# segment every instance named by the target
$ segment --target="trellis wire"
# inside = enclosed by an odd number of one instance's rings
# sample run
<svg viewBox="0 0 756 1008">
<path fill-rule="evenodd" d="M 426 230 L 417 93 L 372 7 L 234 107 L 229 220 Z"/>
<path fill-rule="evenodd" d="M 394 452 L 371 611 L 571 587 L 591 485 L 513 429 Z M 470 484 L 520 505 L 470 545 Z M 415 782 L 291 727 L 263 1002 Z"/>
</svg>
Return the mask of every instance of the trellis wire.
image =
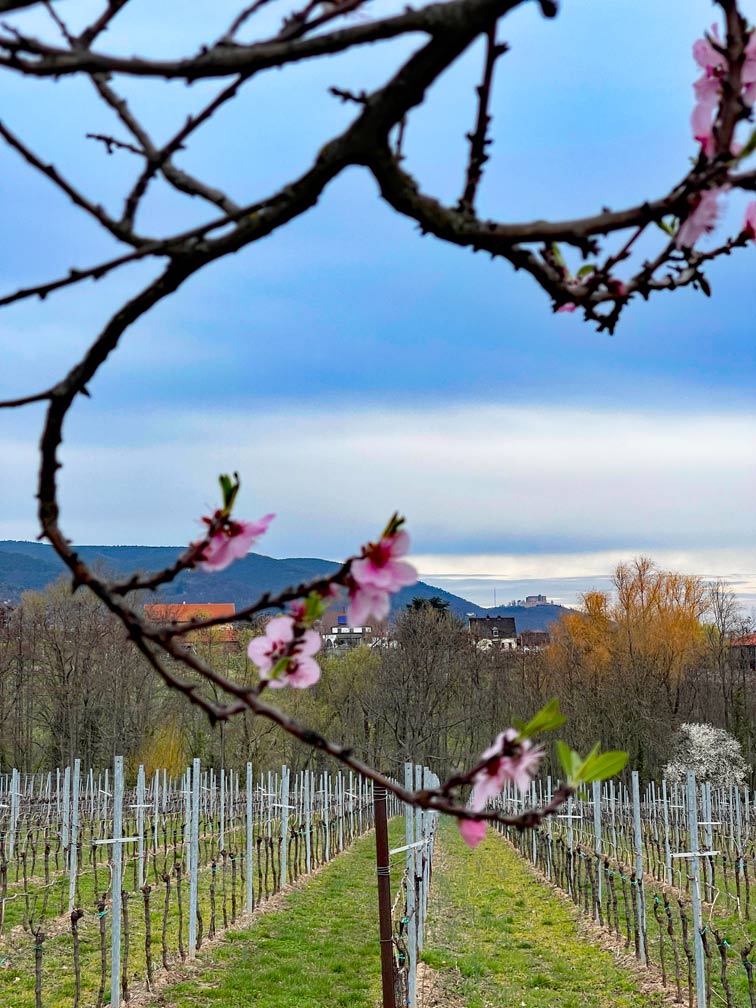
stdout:
<svg viewBox="0 0 756 1008">
<path fill-rule="evenodd" d="M 390 851 L 390 856 L 404 854 L 405 868 L 393 905 L 393 926 L 395 959 L 396 997 L 397 1005 L 405 1005 L 409 1008 L 417 1008 L 417 965 L 423 948 L 426 912 L 432 871 L 432 862 L 438 817 L 438 813 L 405 806 L 405 844 Z M 404 763 L 404 784 L 409 789 L 433 788 L 439 785 L 439 778 L 426 767 Z"/>
<path fill-rule="evenodd" d="M 65 1004 L 67 995 L 73 1008 L 91 1008 L 104 1002 L 108 988 L 114 1008 L 132 996 L 135 975 L 148 990 L 160 965 L 170 969 L 180 957 L 194 957 L 206 933 L 216 933 L 234 923 L 288 883 L 320 866 L 372 825 L 372 786 L 350 776 L 348 794 L 344 776 L 288 771 L 256 780 L 248 762 L 243 787 L 237 770 L 203 770 L 198 759 L 178 778 L 157 770 L 148 782 L 140 766 L 134 788 L 124 788 L 123 759 L 115 758 L 113 771 L 82 773 L 79 761 L 54 773 L 20 776 L 17 771 L 0 776 L 0 993 L 15 971 L 30 976 L 39 990 L 32 995 L 41 1008 L 47 1003 Z M 61 974 L 59 957 L 71 955 L 70 984 Z M 47 973 L 43 964 L 54 952 L 56 969 Z M 396 815 L 399 804 L 391 797 L 388 814 Z"/>
<path fill-rule="evenodd" d="M 642 790 L 638 773 L 631 773 L 628 785 L 613 781 L 598 783 L 571 798 L 564 811 L 531 833 L 503 830 L 525 856 L 599 925 L 613 932 L 638 959 L 658 969 L 664 984 L 673 986 L 677 1001 L 705 1007 L 719 1001 L 731 1008 L 756 1008 L 751 954 L 755 946 L 756 926 L 751 919 L 750 896 L 756 873 L 752 807 L 756 797 L 746 789 L 698 784 L 690 773 L 684 783 L 650 782 Z M 534 782 L 526 802 L 510 786 L 497 803 L 506 812 L 521 812 L 524 804 L 535 806 L 551 799 L 552 781 Z"/>
</svg>

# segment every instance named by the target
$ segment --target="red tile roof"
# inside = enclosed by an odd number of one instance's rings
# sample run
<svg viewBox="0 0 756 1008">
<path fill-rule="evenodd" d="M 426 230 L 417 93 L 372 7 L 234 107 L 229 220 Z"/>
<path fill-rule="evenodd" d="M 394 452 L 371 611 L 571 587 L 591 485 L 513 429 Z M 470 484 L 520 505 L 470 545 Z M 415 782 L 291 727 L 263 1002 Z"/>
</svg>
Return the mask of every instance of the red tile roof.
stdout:
<svg viewBox="0 0 756 1008">
<path fill-rule="evenodd" d="M 173 604 L 166 604 L 144 605 L 144 614 L 152 621 L 157 623 L 174 622 L 184 623 L 196 619 L 202 619 L 229 616 L 234 616 L 236 606 L 232 603 L 177 603 Z"/>
<path fill-rule="evenodd" d="M 174 604 L 166 604 L 144 605 L 144 613 L 148 619 L 156 623 L 187 623 L 194 619 L 199 620 L 220 617 L 232 617 L 235 613 L 235 605 L 231 603 L 178 603 Z M 215 627 L 193 631 L 186 636 L 188 640 L 216 644 L 225 643 L 234 644 L 238 643 L 239 637 L 237 628 L 228 624 L 222 624 Z"/>
<path fill-rule="evenodd" d="M 756 633 L 753 633 L 730 641 L 730 646 L 737 647 L 749 647 L 756 646 Z"/>
</svg>

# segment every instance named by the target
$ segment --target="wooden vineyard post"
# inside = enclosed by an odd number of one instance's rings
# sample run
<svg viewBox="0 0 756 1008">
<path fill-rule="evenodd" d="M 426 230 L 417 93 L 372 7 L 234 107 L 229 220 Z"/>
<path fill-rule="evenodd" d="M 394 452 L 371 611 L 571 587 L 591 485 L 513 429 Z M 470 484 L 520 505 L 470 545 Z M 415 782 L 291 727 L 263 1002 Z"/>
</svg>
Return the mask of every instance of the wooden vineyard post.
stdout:
<svg viewBox="0 0 756 1008">
<path fill-rule="evenodd" d="M 138 769 L 136 800 L 137 822 L 137 856 L 138 874 L 137 881 L 139 890 L 145 885 L 145 860 L 144 837 L 145 802 L 145 775 L 144 766 L 140 765 Z"/>
<path fill-rule="evenodd" d="M 219 853 L 225 849 L 225 815 L 226 793 L 226 772 L 225 767 L 220 770 L 220 802 L 219 841 Z"/>
<path fill-rule="evenodd" d="M 81 766 L 80 759 L 76 758 L 74 762 L 72 789 L 70 826 L 69 839 L 69 885 L 68 914 L 72 912 L 74 908 L 76 895 L 76 885 L 78 862 L 79 799 L 80 781 L 80 772 Z"/>
<path fill-rule="evenodd" d="M 405 806 L 405 842 L 407 846 L 406 859 L 407 888 L 406 893 L 408 980 L 407 1008 L 416 1008 L 416 997 L 417 943 L 416 880 L 416 838 L 414 810 L 409 806 Z M 412 763 L 404 763 L 404 784 L 407 790 L 414 790 L 414 768 Z"/>
<path fill-rule="evenodd" d="M 253 780 L 252 763 L 247 761 L 246 768 L 246 854 L 245 867 L 246 889 L 246 914 L 252 914 L 254 902 L 253 895 Z"/>
<path fill-rule="evenodd" d="M 113 798 L 113 826 L 111 914 L 111 1008 L 119 1008 L 121 1001 L 121 984 L 120 980 L 121 956 L 121 907 L 123 844 L 123 800 L 124 790 L 123 767 L 123 756 L 115 756 L 114 761 Z"/>
<path fill-rule="evenodd" d="M 637 771 L 633 771 L 631 776 L 634 829 L 635 864 L 635 881 L 639 937 L 639 956 L 641 963 L 646 964 L 646 929 L 645 902 L 643 886 L 643 855 L 639 782 L 639 775 Z"/>
<path fill-rule="evenodd" d="M 701 934 L 702 924 L 701 911 L 699 842 L 696 783 L 693 772 L 687 772 L 687 800 L 692 886 L 693 936 L 695 955 L 696 992 L 698 1008 L 706 1008 L 707 1003 L 706 988 L 706 975 L 704 957 L 704 951 Z"/>
<path fill-rule="evenodd" d="M 594 894 L 594 919 L 599 920 L 601 915 L 602 897 L 602 871 L 601 867 L 602 847 L 601 785 L 600 781 L 594 781 L 592 788 L 593 796 L 594 838 L 594 848 L 596 868 L 596 880 Z"/>
<path fill-rule="evenodd" d="M 281 824 L 280 828 L 281 832 L 280 863 L 280 888 L 283 888 L 287 883 L 288 830 L 289 812 L 289 786 L 290 780 L 288 767 L 282 765 L 281 774 Z"/>
<path fill-rule="evenodd" d="M 190 777 L 187 771 L 187 789 L 191 783 L 189 807 L 189 841 L 187 849 L 190 886 L 189 901 L 188 942 L 188 953 L 190 960 L 195 958 L 197 946 L 197 920 L 199 865 L 199 808 L 201 771 L 199 758 L 194 758 Z"/>
<path fill-rule="evenodd" d="M 378 894 L 379 929 L 381 964 L 382 990 L 382 1008 L 397 1008 L 394 987 L 394 970 L 390 883 L 390 867 L 386 803 L 386 789 L 375 785 L 373 794 L 376 840 L 376 862 Z"/>
<path fill-rule="evenodd" d="M 664 840 L 665 874 L 666 882 L 669 886 L 673 884 L 673 879 L 671 853 L 670 838 L 669 806 L 667 790 L 667 782 L 665 778 L 662 781 L 662 794 L 664 825 Z"/>
<path fill-rule="evenodd" d="M 305 769 L 304 776 L 304 801 L 305 835 L 306 871 L 309 876 L 312 864 L 311 828 L 312 820 L 312 795 L 311 772 Z"/>
</svg>

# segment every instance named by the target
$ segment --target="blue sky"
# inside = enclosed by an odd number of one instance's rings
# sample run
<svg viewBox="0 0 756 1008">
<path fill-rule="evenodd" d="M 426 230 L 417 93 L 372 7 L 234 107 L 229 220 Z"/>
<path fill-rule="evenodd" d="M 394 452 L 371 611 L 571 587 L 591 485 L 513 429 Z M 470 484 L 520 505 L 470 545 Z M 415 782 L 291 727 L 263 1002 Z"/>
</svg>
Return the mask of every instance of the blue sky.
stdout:
<svg viewBox="0 0 756 1008">
<path fill-rule="evenodd" d="M 196 534 L 195 517 L 214 505 L 216 473 L 238 467 L 243 477 L 242 513 L 280 515 L 260 549 L 271 554 L 341 557 L 377 531 L 394 507 L 406 513 L 421 571 L 428 579 L 483 603 L 539 590 L 569 602 L 601 580 L 618 560 L 642 553 L 698 574 L 729 577 L 747 604 L 756 601 L 756 538 L 753 533 L 755 356 L 752 297 L 756 247 L 711 267 L 712 299 L 689 290 L 630 306 L 615 336 L 599 335 L 576 316 L 552 315 L 544 293 L 505 264 L 427 238 L 381 203 L 370 177 L 355 169 L 336 180 L 313 210 L 260 244 L 211 267 L 135 326 L 92 387 L 93 400 L 78 403 L 68 423 L 62 482 L 64 526 L 78 542 L 183 543 Z M 500 31 L 512 48 L 498 66 L 493 107 L 495 145 L 481 194 L 481 212 L 503 220 L 588 213 L 660 195 L 682 174 L 693 151 L 688 122 L 695 72 L 690 45 L 713 20 L 709 0 L 565 1 L 560 18 L 545 22 L 532 3 L 515 12 Z M 347 124 L 353 112 L 326 94 L 329 85 L 358 89 L 377 86 L 410 46 L 403 41 L 261 77 L 182 154 L 183 164 L 247 202 L 265 195 L 305 169 L 321 145 Z M 144 263 L 103 281 L 0 313 L 0 397 L 35 390 L 66 370 L 114 309 L 155 271 Z M 82 82 L 26 82 L 3 72 L 0 82 L 6 124 L 111 208 L 136 169 L 127 155 L 107 157 L 84 133 L 119 131 Z M 5 240 L 0 251 L 0 286 L 7 291 L 107 257 L 116 246 L 11 151 L 1 150 Z M 434 87 L 427 107 L 410 121 L 407 162 L 426 190 L 451 203 L 461 192 L 472 95 L 482 56 L 477 48 Z M 101 42 L 105 51 L 179 54 L 221 33 L 238 5 L 222 1 L 190 20 L 179 2 L 134 3 Z M 34 452 L 41 414 L 34 408 L 0 418 L 0 460 L 11 477 L 0 490 L 0 538 L 34 538 Z M 159 140 L 168 134 L 212 87 L 125 81 L 122 88 Z M 140 223 L 149 233 L 205 220 L 206 211 L 157 187 Z M 743 203 L 734 198 L 718 234 L 737 230 Z M 84 0 L 68 6 L 84 15 L 97 7 Z M 38 15 L 21 20 L 49 32 Z"/>
</svg>

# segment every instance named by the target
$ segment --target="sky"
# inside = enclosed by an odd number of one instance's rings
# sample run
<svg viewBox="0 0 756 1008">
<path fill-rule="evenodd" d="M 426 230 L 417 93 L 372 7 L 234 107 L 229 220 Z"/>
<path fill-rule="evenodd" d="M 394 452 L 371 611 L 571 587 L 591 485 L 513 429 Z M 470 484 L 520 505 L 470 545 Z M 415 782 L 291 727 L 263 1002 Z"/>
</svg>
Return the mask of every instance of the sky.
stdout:
<svg viewBox="0 0 756 1008">
<path fill-rule="evenodd" d="M 331 184 L 315 208 L 261 243 L 207 269 L 135 325 L 67 420 L 61 479 L 63 527 L 77 543 L 182 544 L 197 536 L 197 518 L 217 506 L 217 473 L 238 469 L 243 479 L 238 514 L 252 518 L 273 511 L 278 516 L 258 550 L 272 556 L 345 557 L 379 532 L 394 509 L 405 515 L 422 578 L 486 606 L 535 593 L 576 605 L 582 591 L 606 587 L 615 564 L 643 553 L 667 568 L 729 580 L 747 609 L 756 603 L 756 537 L 753 526 L 756 351 L 753 300 L 756 247 L 710 267 L 711 299 L 690 289 L 629 306 L 614 336 L 599 334 L 576 315 L 553 315 L 544 292 L 506 264 L 425 237 L 382 202 L 367 173 L 353 168 Z M 558 19 L 546 21 L 532 2 L 502 22 L 501 35 L 512 46 L 496 70 L 492 156 L 481 189 L 480 214 L 504 220 L 574 216 L 659 196 L 683 174 L 694 151 L 689 125 L 696 71 L 690 48 L 714 16 L 710 0 L 565 1 Z M 355 112 L 327 94 L 329 85 L 356 90 L 376 88 L 412 49 L 409 39 L 259 76 L 176 160 L 246 203 L 265 196 L 306 169 L 322 144 L 346 126 Z M 0 311 L 0 398 L 34 392 L 65 374 L 113 311 L 156 272 L 155 264 L 139 264 L 106 279 Z M 82 81 L 36 82 L 0 72 L 5 124 L 110 209 L 116 207 L 138 166 L 129 154 L 109 155 L 85 133 L 122 133 Z M 29 285 L 114 255 L 118 247 L 12 151 L 0 149 L 4 235 L 0 256 L 0 290 Z M 461 193 L 482 50 L 476 47 L 440 80 L 407 127 L 407 163 L 426 191 L 451 204 Z M 189 19 L 178 0 L 132 0 L 99 45 L 106 52 L 178 56 L 221 34 L 241 4 L 221 0 Z M 36 538 L 34 486 L 41 409 L 0 413 L 0 539 Z M 115 80 L 158 140 L 168 136 L 216 85 Z M 190 227 L 209 216 L 203 207 L 156 186 L 138 224 L 150 233 Z M 745 201 L 732 197 L 716 237 L 738 231 Z M 32 12 L 15 21 L 54 38 L 45 20 Z M 80 0 L 67 6 L 84 20 L 98 5 Z M 376 14 L 394 8 L 376 0 Z"/>
</svg>

